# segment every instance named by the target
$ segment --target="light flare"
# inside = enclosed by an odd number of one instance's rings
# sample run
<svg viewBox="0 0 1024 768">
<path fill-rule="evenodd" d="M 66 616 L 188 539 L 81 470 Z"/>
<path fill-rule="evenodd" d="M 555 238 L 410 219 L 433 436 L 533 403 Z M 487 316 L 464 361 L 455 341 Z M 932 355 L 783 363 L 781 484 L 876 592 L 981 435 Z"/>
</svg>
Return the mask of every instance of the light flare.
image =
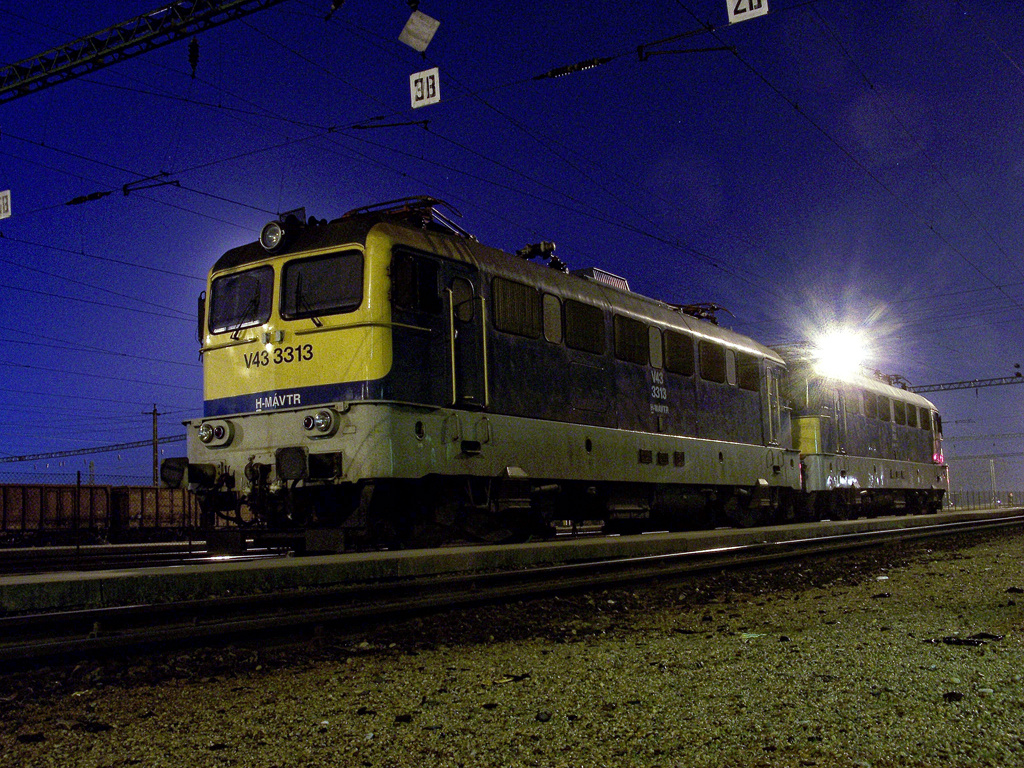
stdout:
<svg viewBox="0 0 1024 768">
<path fill-rule="evenodd" d="M 868 356 L 868 346 L 866 338 L 861 332 L 847 329 L 836 329 L 821 335 L 815 342 L 814 347 L 815 367 L 819 374 L 830 378 L 847 379 L 859 372 Z"/>
</svg>

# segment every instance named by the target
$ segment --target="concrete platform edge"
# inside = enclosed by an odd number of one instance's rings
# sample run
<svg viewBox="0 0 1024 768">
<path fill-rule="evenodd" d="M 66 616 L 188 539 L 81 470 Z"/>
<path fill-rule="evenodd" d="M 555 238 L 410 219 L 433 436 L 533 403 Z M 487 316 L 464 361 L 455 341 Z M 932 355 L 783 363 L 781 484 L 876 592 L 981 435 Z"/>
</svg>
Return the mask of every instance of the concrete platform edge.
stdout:
<svg viewBox="0 0 1024 768">
<path fill-rule="evenodd" d="M 449 574 L 586 561 L 614 556 L 622 557 L 692 551 L 757 543 L 777 543 L 844 532 L 869 532 L 893 526 L 894 517 L 742 529 L 725 529 L 679 533 L 662 533 L 606 538 L 580 538 L 528 543 L 510 547 L 490 546 L 331 555 L 246 562 L 152 568 L 133 571 L 103 571 L 0 577 L 0 614 L 68 610 L 199 599 L 215 596 L 253 594 L 273 591 L 324 588 L 341 584 L 401 579 L 434 574 Z M 981 518 L 997 519 L 1021 513 L 1018 508 L 990 512 L 960 512 L 898 519 L 901 527 L 910 528 L 929 524 Z"/>
</svg>

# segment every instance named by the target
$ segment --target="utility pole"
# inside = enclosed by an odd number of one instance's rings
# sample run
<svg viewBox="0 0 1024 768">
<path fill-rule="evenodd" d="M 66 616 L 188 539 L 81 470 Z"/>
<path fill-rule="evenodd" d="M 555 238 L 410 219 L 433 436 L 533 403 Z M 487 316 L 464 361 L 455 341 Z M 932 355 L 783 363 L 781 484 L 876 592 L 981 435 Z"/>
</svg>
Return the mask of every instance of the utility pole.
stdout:
<svg viewBox="0 0 1024 768">
<path fill-rule="evenodd" d="M 158 447 L 159 442 L 158 433 L 158 426 L 157 417 L 162 414 L 158 413 L 156 404 L 155 403 L 151 412 L 152 418 L 152 452 L 153 474 L 153 486 L 158 487 L 159 483 L 158 464 L 159 466 Z"/>
</svg>

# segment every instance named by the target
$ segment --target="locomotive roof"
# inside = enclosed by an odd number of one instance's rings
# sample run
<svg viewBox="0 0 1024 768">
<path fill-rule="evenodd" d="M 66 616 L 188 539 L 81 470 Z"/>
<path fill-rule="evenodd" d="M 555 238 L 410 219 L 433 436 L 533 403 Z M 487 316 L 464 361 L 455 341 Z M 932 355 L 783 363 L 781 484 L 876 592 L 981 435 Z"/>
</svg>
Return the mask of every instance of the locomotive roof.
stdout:
<svg viewBox="0 0 1024 768">
<path fill-rule="evenodd" d="M 811 371 L 820 378 L 830 380 L 838 384 L 858 387 L 867 391 L 911 404 L 925 407 L 935 410 L 935 405 L 923 396 L 903 388 L 892 385 L 877 378 L 856 373 L 847 374 L 841 378 L 819 374 L 814 369 L 814 363 L 806 356 L 806 352 L 799 352 L 793 347 L 779 347 L 776 351 L 780 352 L 791 369 L 806 371 Z"/>
<path fill-rule="evenodd" d="M 714 340 L 725 345 L 782 364 L 783 358 L 772 349 L 744 335 L 683 313 L 668 303 L 616 287 L 608 283 L 553 269 L 471 240 L 413 229 L 390 221 L 380 225 L 381 231 L 410 245 L 471 263 L 491 274 L 522 282 L 563 298 L 579 300 L 638 320 L 686 331 L 700 339 Z"/>
<path fill-rule="evenodd" d="M 866 390 L 915 405 L 922 406 L 935 410 L 934 404 L 923 396 L 905 389 L 891 385 L 872 377 L 855 374 L 848 377 L 846 383 L 854 385 Z"/>
<path fill-rule="evenodd" d="M 562 297 L 599 305 L 603 308 L 640 320 L 686 331 L 699 338 L 714 340 L 727 346 L 781 363 L 783 359 L 777 352 L 741 334 L 683 313 L 668 303 L 618 288 L 600 281 L 566 273 L 482 244 L 466 234 L 419 217 L 410 217 L 405 210 L 402 215 L 393 215 L 387 211 L 361 210 L 328 222 L 311 219 L 309 224 L 296 226 L 285 251 L 270 254 L 257 240 L 231 249 L 219 258 L 211 270 L 215 273 L 278 258 L 287 254 L 298 254 L 354 243 L 365 243 L 372 232 L 377 231 L 408 246 L 482 267 L 489 273 L 529 284 Z"/>
</svg>

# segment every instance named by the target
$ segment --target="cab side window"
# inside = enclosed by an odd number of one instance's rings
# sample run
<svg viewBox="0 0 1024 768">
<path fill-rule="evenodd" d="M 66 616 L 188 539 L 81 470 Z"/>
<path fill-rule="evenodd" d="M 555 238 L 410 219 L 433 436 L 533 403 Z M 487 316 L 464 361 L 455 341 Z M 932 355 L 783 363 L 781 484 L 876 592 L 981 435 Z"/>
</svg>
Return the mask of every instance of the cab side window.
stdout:
<svg viewBox="0 0 1024 768">
<path fill-rule="evenodd" d="M 393 255 L 390 271 L 391 281 L 391 298 L 394 306 L 403 309 L 437 314 L 441 311 L 442 305 L 438 285 L 438 276 L 439 268 L 437 262 L 397 250 Z"/>
</svg>

